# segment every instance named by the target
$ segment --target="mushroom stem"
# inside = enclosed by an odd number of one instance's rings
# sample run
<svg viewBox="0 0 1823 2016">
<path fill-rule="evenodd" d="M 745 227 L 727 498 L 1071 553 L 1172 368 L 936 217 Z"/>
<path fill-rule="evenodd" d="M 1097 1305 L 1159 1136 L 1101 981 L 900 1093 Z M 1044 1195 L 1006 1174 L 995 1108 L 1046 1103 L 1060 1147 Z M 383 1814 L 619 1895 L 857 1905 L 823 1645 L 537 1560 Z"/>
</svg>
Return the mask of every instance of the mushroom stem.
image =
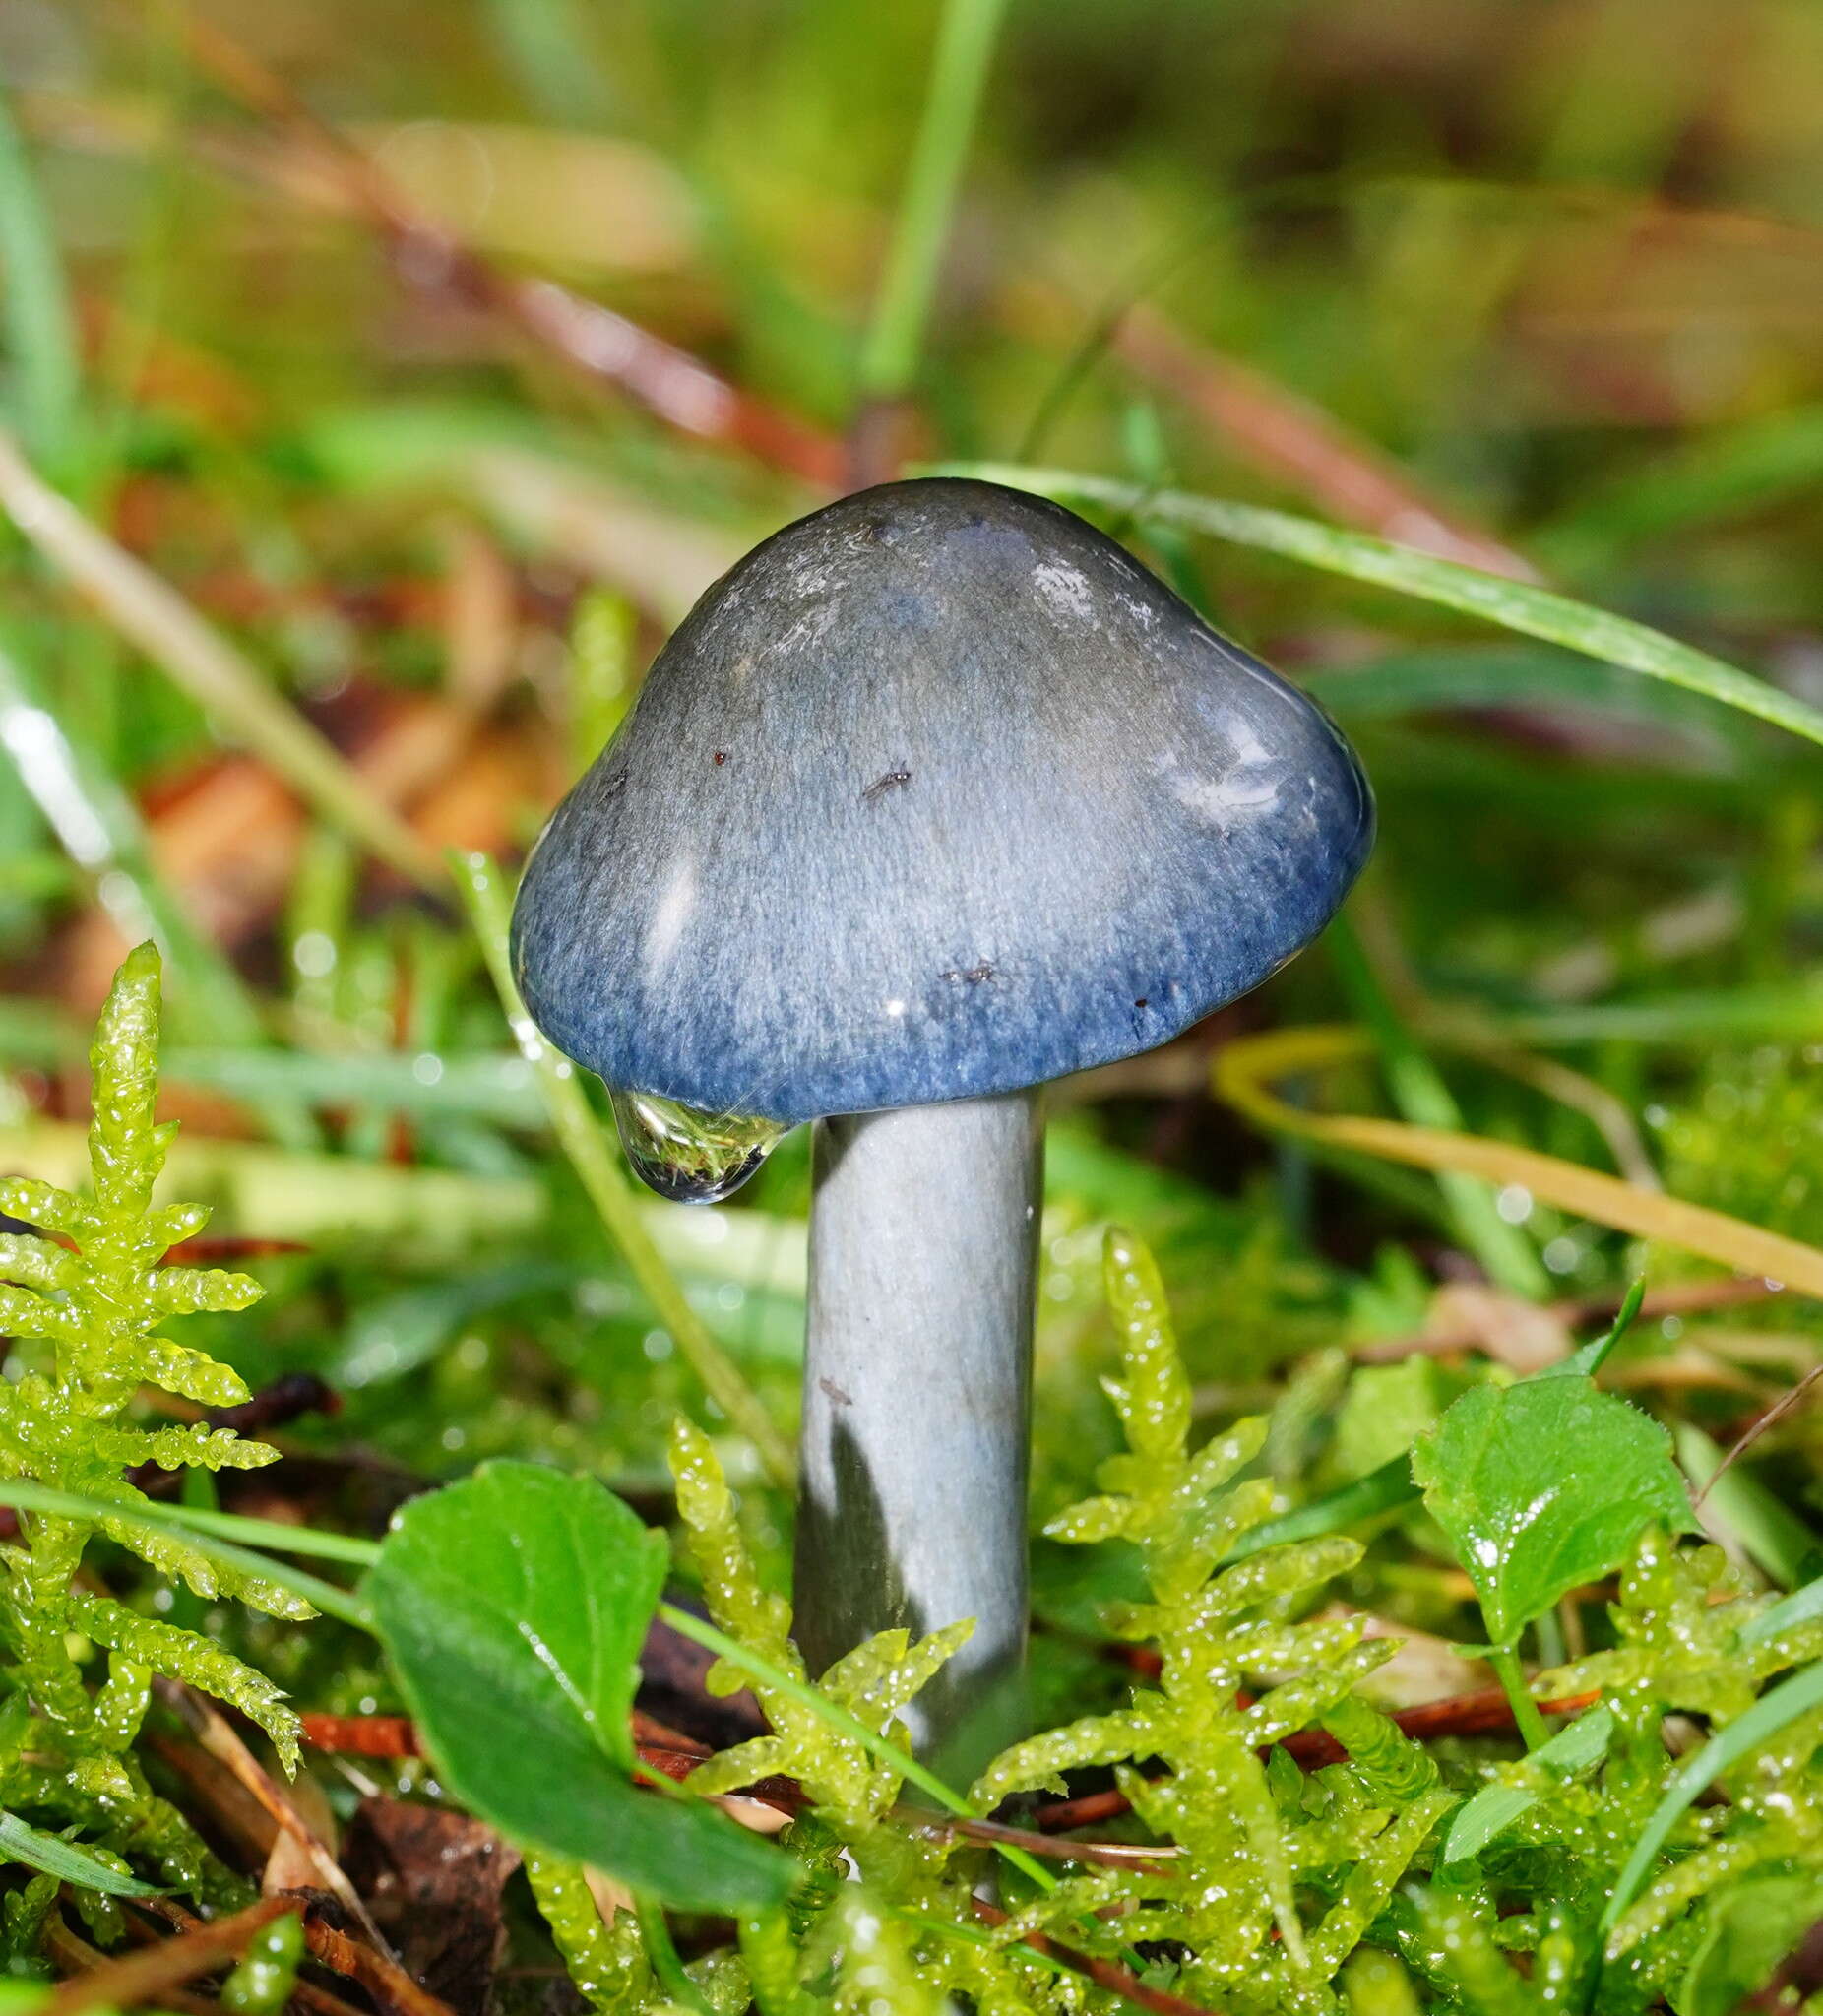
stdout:
<svg viewBox="0 0 1823 2016">
<path fill-rule="evenodd" d="M 796 1582 L 797 1637 L 814 1673 L 879 1629 L 903 1626 L 917 1634 L 972 1616 L 975 1630 L 907 1713 L 918 1749 L 959 1771 L 972 1769 L 1019 1733 L 1027 1613 L 1027 1495 L 1032 1342 L 1041 1193 L 1042 1130 L 1037 1090 L 826 1120 L 816 1126 Z"/>
</svg>

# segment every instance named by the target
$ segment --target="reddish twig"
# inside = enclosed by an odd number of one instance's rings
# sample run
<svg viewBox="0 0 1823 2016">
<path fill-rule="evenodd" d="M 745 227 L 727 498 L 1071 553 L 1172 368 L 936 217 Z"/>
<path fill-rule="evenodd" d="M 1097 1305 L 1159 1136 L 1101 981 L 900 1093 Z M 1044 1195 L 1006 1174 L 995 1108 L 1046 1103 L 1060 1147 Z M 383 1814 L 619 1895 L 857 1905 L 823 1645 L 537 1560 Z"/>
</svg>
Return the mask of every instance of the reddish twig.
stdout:
<svg viewBox="0 0 1823 2016">
<path fill-rule="evenodd" d="M 352 1939 L 309 1914 L 304 1922 L 305 1942 L 311 1956 L 341 1976 L 355 1983 L 383 2007 L 392 2009 L 396 2016 L 455 2016 L 448 2004 L 425 1988 L 388 1955 Z"/>
<path fill-rule="evenodd" d="M 1154 308 L 1141 303 L 1128 309 L 1112 329 L 1111 347 L 1134 371 L 1186 405 L 1255 468 L 1295 489 L 1337 519 L 1394 542 L 1510 578 L 1536 582 L 1539 574 L 1523 557 L 1442 507 L 1377 449 L 1325 412 L 1246 364 L 1195 345 Z"/>
<path fill-rule="evenodd" d="M 1493 1687 L 1400 1711 L 1391 1718 L 1405 1734 L 1420 1742 L 1448 1735 L 1469 1735 L 1498 1732 L 1515 1726 L 1510 1702 L 1501 1688 Z M 1281 1746 L 1306 1769 L 1315 1769 L 1344 1760 L 1346 1748 L 1321 1730 L 1307 1730 L 1286 1738 Z M 1539 1704 L 1543 1714 L 1560 1718 L 1578 1713 L 1598 1699 L 1594 1692 Z"/>
<path fill-rule="evenodd" d="M 184 26 L 196 61 L 237 99 L 300 141 L 314 154 L 386 243 L 396 272 L 412 287 L 486 311 L 511 325 L 596 385 L 610 385 L 679 431 L 719 445 L 735 447 L 821 489 L 836 490 L 844 483 L 845 450 L 835 438 L 735 386 L 699 359 L 617 313 L 544 279 L 520 279 L 497 268 L 439 224 L 414 212 L 394 183 L 364 152 L 309 108 L 277 75 L 220 31 L 194 15 Z"/>
<path fill-rule="evenodd" d="M 1037 1832 L 980 1819 L 932 1815 L 924 1809 L 906 1809 L 903 1816 L 928 1832 L 954 1833 L 991 1845 L 1014 1846 L 1052 1858 L 1129 1867 L 1157 1865 L 1176 1855 L 1175 1848 L 1121 1844 L 1063 1843 Z M 300 1717 L 305 1740 L 315 1748 L 373 1758 L 405 1759 L 422 1755 L 415 1727 L 409 1718 L 393 1716 L 339 1716 L 309 1713 Z M 637 1760 L 647 1770 L 680 1782 L 715 1752 L 636 1710 L 633 1720 Z M 738 1795 L 793 1816 L 803 1810 L 808 1800 L 801 1788 L 790 1778 L 771 1775 L 742 1788 Z"/>
<path fill-rule="evenodd" d="M 407 1717 L 374 1715 L 342 1716 L 307 1712 L 299 1717 L 304 1740 L 316 1748 L 337 1753 L 378 1759 L 409 1759 L 422 1755 L 414 1724 Z"/>
<path fill-rule="evenodd" d="M 308 1413 L 333 1416 L 341 1411 L 341 1397 L 320 1375 L 305 1371 L 291 1371 L 262 1385 L 245 1403 L 209 1410 L 205 1418 L 212 1427 L 229 1427 L 241 1433 L 257 1433 L 287 1424 Z"/>
<path fill-rule="evenodd" d="M 160 1264 L 217 1265 L 229 1261 L 301 1253 L 311 1250 L 306 1243 L 290 1239 L 221 1235 L 203 1235 L 184 1241 L 170 1249 Z"/>
<path fill-rule="evenodd" d="M 1135 2006 L 1161 2016 L 1211 2016 L 1206 2007 L 1164 1990 L 1152 1987 L 1114 1962 L 1072 1949 L 1041 1933 L 1025 1933 L 1022 1942 L 1037 1952 L 1045 1954 Z M 988 1924 L 1004 1924 L 1008 1914 L 977 1897 L 973 1902 L 975 1915 Z"/>
<path fill-rule="evenodd" d="M 1421 1742 L 1449 1735 L 1492 1733 L 1514 1727 L 1512 1706 L 1503 1691 L 1495 1686 L 1400 1711 L 1390 1717 L 1404 1733 Z M 1130 1811 L 1130 1801 L 1119 1791 L 1110 1790 L 1044 1805 L 1034 1816 L 1037 1828 L 1049 1835 L 1103 1823 Z M 1280 1746 L 1306 1770 L 1340 1762 L 1348 1754 L 1343 1746 L 1321 1730 L 1305 1730 L 1286 1738 Z M 1553 1716 L 1573 1715 L 1592 1704 L 1598 1696 L 1591 1693 L 1539 1704 L 1542 1713 Z"/>
<path fill-rule="evenodd" d="M 356 2010 L 352 2004 L 300 1974 L 292 1985 L 292 2003 L 317 2012 L 317 2016 L 372 2016 L 367 2009 Z M 198 1928 L 203 1922 L 171 1899 L 155 1898 L 136 1905 L 136 1909 L 158 1919 L 181 1932 Z M 310 1915 L 315 1901 L 305 1893 L 276 1892 L 272 1901 L 289 1904 L 304 1916 L 306 1944 L 309 1939 Z M 162 1935 L 156 1934 L 138 1918 L 128 1915 L 128 1933 L 144 1944 L 163 1943 Z M 194 2016 L 220 2016 L 220 2002 L 191 1997 L 195 2004 Z M 161 1993 L 160 2005 L 182 2010 L 190 2004 Z"/>
</svg>

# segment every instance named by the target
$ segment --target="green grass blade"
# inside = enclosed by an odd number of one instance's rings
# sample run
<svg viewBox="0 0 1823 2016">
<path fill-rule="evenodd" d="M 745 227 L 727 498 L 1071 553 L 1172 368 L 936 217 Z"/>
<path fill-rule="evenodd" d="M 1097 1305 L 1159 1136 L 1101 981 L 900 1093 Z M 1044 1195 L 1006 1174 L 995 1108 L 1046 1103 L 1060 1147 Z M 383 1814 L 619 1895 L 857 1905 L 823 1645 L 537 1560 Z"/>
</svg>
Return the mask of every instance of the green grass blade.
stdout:
<svg viewBox="0 0 1823 2016">
<path fill-rule="evenodd" d="M 1709 990 L 1698 989 L 1604 1002 L 1522 1009 L 1481 1018 L 1476 1009 L 1474 1027 L 1492 1040 L 1530 1048 L 1620 1042 L 1703 1048 L 1722 1040 L 1810 1041 L 1823 1022 L 1823 987 L 1811 978 Z M 1458 1004 L 1448 1010 L 1453 1023 Z M 1443 1036 L 1441 1015 L 1436 1036 Z"/>
<path fill-rule="evenodd" d="M 966 476 L 1174 525 L 1422 599 L 1704 695 L 1814 742 L 1823 743 L 1823 712 L 1716 658 L 1632 620 L 1543 590 L 1283 512 L 1174 491 L 1157 491 L 1076 472 L 986 463 L 937 465 L 930 472 Z"/>
<path fill-rule="evenodd" d="M 1768 747 L 1757 725 L 1704 696 L 1642 678 L 1620 667 L 1538 643 L 1503 639 L 1472 646 L 1461 640 L 1393 651 L 1362 663 L 1300 667 L 1300 678 L 1346 725 L 1469 709 L 1571 709 L 1595 721 L 1640 723 L 1655 731 L 1654 739 L 1682 758 L 1686 750 L 1729 770 L 1764 764 Z"/>
<path fill-rule="evenodd" d="M 1367 1519 L 1419 1500 L 1421 1493 L 1412 1474 L 1409 1450 L 1394 1457 L 1366 1475 L 1308 1503 L 1248 1530 L 1224 1558 L 1225 1564 L 1237 1561 L 1275 1546 L 1317 1538 L 1346 1529 Z"/>
<path fill-rule="evenodd" d="M 1447 1864 L 1471 1858 L 1540 1801 L 1543 1792 L 1498 1783 L 1482 1786 L 1457 1811 L 1443 1845 L 1443 1859 Z M 1555 1777 L 1568 1778 L 1593 1767 L 1604 1755 L 1615 1726 L 1611 1709 L 1600 1704 L 1576 1718 L 1530 1754 L 1530 1763 L 1549 1770 Z"/>
<path fill-rule="evenodd" d="M 1644 1829 L 1620 1876 L 1601 1922 L 1600 1931 L 1608 1936 L 1637 1896 L 1675 1822 L 1716 1779 L 1802 1716 L 1823 1705 L 1823 1662 L 1808 1667 L 1765 1694 L 1751 1708 L 1714 1736 L 1678 1771 Z"/>
<path fill-rule="evenodd" d="M 1748 513 L 1762 514 L 1787 498 L 1812 492 L 1823 473 L 1823 406 L 1810 405 L 1762 415 L 1735 427 L 1715 428 L 1618 479 L 1599 486 L 1536 537 L 1535 547 L 1553 570 L 1580 575 L 1607 565 L 1649 541 Z"/>
<path fill-rule="evenodd" d="M 511 1029 L 537 1077 L 553 1129 L 611 1237 L 683 1356 L 735 1430 L 750 1441 L 773 1481 L 786 1491 L 794 1488 L 795 1469 L 790 1448 L 751 1388 L 697 1315 L 647 1229 L 614 1146 L 606 1138 L 572 1066 L 545 1041 L 528 1015 L 513 979 L 508 945 L 511 896 L 494 861 L 481 853 L 451 858 L 477 938 Z"/>
<path fill-rule="evenodd" d="M 132 1506 L 42 1486 L 21 1480 L 0 1480 L 0 1503 L 20 1511 L 97 1522 L 103 1519 L 155 1531 L 180 1529 L 201 1553 L 240 1572 L 264 1577 L 298 1594 L 324 1613 L 367 1631 L 374 1628 L 370 1609 L 363 1599 L 289 1564 L 252 1551 L 222 1537 L 223 1529 L 297 1552 L 329 1553 L 333 1557 L 370 1565 L 378 1559 L 379 1547 L 341 1536 L 156 1501 Z"/>
<path fill-rule="evenodd" d="M 71 1884 L 116 1897 L 147 1898 L 170 1893 L 126 1875 L 95 1858 L 80 1845 L 32 1827 L 12 1813 L 0 1810 L 0 1860 L 19 1863 Z"/>
<path fill-rule="evenodd" d="M 181 980 L 180 1009 L 194 1033 L 243 1052 L 267 1043 L 258 1011 L 230 962 L 198 926 L 156 868 L 139 812 L 75 726 L 53 710 L 16 636 L 0 625 L 0 761 L 7 761 L 79 870 L 90 878 L 103 907 L 128 943 L 152 935 Z M 280 1100 L 264 1108 L 273 1135 L 290 1147 L 314 1145 L 317 1132 L 296 1104 Z"/>
<path fill-rule="evenodd" d="M 6 96 L 0 93 L 0 311 L 16 386 L 12 409 L 15 422 L 35 453 L 56 464 L 68 454 L 78 420 L 81 386 L 81 355 L 77 329 L 53 229 L 32 167 Z"/>
<path fill-rule="evenodd" d="M 893 237 L 859 365 L 859 390 L 870 399 L 890 399 L 902 396 L 915 375 L 949 221 L 1007 0 L 945 0 L 927 96 Z"/>
<path fill-rule="evenodd" d="M 1788 1631 L 1823 1618 L 1823 1576 L 1806 1583 L 1744 1626 L 1739 1633 L 1740 1642 L 1747 1646 L 1763 1643 Z"/>
<path fill-rule="evenodd" d="M 1758 1480 L 1744 1465 L 1736 1464 L 1723 1472 L 1723 1453 L 1713 1439 L 1691 1421 L 1679 1421 L 1674 1429 L 1678 1461 L 1703 1497 L 1699 1510 L 1713 1515 L 1719 1524 L 1732 1534 L 1755 1563 L 1782 1588 L 1792 1589 L 1812 1577 L 1823 1564 L 1823 1547 L 1816 1534 L 1783 1501 Z"/>
<path fill-rule="evenodd" d="M 486 0 L 485 12 L 500 49 L 532 106 L 552 125 L 586 129 L 602 125 L 614 114 L 614 94 L 606 79 L 601 52 L 589 32 L 591 14 L 574 0 Z"/>
<path fill-rule="evenodd" d="M 322 817 L 421 887 L 441 891 L 436 855 L 323 736 L 268 680 L 246 656 L 165 581 L 115 541 L 37 472 L 7 431 L 0 429 L 0 508 L 47 562 L 93 601 L 110 624 L 316 809 Z"/>
</svg>

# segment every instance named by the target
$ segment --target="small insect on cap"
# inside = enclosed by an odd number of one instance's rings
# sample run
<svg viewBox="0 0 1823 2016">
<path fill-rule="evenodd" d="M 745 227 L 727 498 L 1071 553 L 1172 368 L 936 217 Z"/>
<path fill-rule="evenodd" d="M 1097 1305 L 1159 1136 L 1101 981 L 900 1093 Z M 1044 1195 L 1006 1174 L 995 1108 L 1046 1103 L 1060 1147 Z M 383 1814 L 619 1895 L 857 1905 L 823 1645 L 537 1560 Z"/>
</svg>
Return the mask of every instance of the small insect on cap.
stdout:
<svg viewBox="0 0 1823 2016">
<path fill-rule="evenodd" d="M 1372 796 L 1350 745 L 1318 706 L 1216 632 L 1116 543 L 1057 504 L 983 482 L 932 478 L 866 489 L 786 527 L 711 587 L 656 660 L 628 721 L 554 814 L 528 866 L 514 920 L 515 971 L 530 1013 L 554 1044 L 619 1088 L 779 1123 L 1009 1092 L 1151 1048 L 1260 982 L 1323 928 L 1363 864 L 1373 837 Z"/>
</svg>

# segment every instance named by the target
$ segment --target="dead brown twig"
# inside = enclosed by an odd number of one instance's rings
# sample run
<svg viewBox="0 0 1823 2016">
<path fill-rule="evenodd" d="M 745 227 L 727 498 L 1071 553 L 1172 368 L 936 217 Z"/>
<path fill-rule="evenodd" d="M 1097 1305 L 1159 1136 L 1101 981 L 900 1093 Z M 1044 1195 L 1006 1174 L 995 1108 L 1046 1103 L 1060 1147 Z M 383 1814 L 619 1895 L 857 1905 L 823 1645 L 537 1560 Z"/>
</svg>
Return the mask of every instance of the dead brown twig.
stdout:
<svg viewBox="0 0 1823 2016">
<path fill-rule="evenodd" d="M 1747 1450 L 1781 1420 L 1798 1409 L 1810 1394 L 1823 1374 L 1823 1362 L 1813 1367 L 1791 1389 L 1752 1420 L 1729 1449 L 1716 1469 L 1696 1495 L 1692 1505 L 1699 1511 L 1719 1480 Z"/>
<path fill-rule="evenodd" d="M 1537 582 L 1539 574 L 1523 557 L 1437 503 L 1383 454 L 1328 414 L 1246 364 L 1191 343 L 1158 310 L 1142 302 L 1126 310 L 1112 330 L 1111 348 L 1138 373 L 1184 404 L 1258 469 L 1294 488 L 1337 519 L 1403 545 L 1514 579 Z"/>
<path fill-rule="evenodd" d="M 449 2005 L 414 1982 L 390 1955 L 353 1939 L 321 1920 L 317 1907 L 327 1901 L 319 1892 L 284 1891 L 263 1901 L 253 1911 L 265 1913 L 261 1924 L 289 1911 L 301 1914 L 306 1948 L 311 1956 L 333 1972 L 356 1984 L 393 2016 L 455 2016 Z M 180 1937 L 132 1956 L 137 1960 L 181 1944 L 200 1930 L 212 1930 L 183 1908 L 168 1899 L 150 1900 L 147 1907 L 177 1927 Z M 347 2004 L 325 1993 L 308 1994 L 300 1979 L 297 1996 L 327 2016 L 347 2016 Z"/>
<path fill-rule="evenodd" d="M 840 441 L 732 384 L 699 359 L 614 311 L 544 279 L 521 279 L 496 267 L 442 226 L 414 212 L 393 182 L 361 149 L 313 112 L 283 81 L 235 41 L 198 16 L 185 21 L 185 32 L 194 59 L 233 97 L 309 149 L 380 235 L 401 278 L 413 288 L 493 314 L 594 384 L 613 386 L 666 424 L 698 439 L 737 449 L 826 491 L 843 484 L 845 457 Z"/>
<path fill-rule="evenodd" d="M 1147 1984 L 1123 1967 L 1102 1957 L 1085 1954 L 1038 1933 L 1026 1933 L 1023 1944 L 1049 1956 L 1126 2001 L 1157 2016 L 1211 2016 L 1206 2006 Z M 1005 1923 L 1007 1914 L 978 1897 L 973 1903 L 976 1916 L 989 1925 Z"/>
<path fill-rule="evenodd" d="M 277 1919 L 299 1911 L 296 1899 L 274 1896 L 212 1924 L 193 1920 L 179 1935 L 92 1968 L 62 1984 L 45 2006 L 45 2016 L 73 2016 L 92 2008 L 125 2009 L 151 2001 L 239 1956 L 256 1933 Z"/>
<path fill-rule="evenodd" d="M 1196 415 L 1236 458 L 1340 521 L 1391 541 L 1510 578 L 1536 582 L 1539 574 L 1529 561 L 1432 495 L 1375 445 L 1264 372 L 1191 338 L 1155 306 L 1138 300 L 1105 318 L 1100 325 L 1105 346 L 1138 376 Z M 1061 289 L 1022 281 L 1003 296 L 1006 318 L 1040 340 L 1062 338 L 1080 322 L 1081 306 Z"/>
<path fill-rule="evenodd" d="M 454 2016 L 447 2003 L 423 1987 L 385 1953 L 358 1942 L 321 1921 L 307 1916 L 304 1928 L 306 1946 L 314 1959 L 356 1984 L 397 2016 Z"/>
<path fill-rule="evenodd" d="M 991 1846 L 1015 1847 L 1041 1858 L 1159 1873 L 1185 1851 L 1173 1844 L 1061 1842 L 1055 1835 L 985 1820 L 927 1816 L 908 1811 L 906 1815 L 928 1833 L 957 1835 Z"/>
<path fill-rule="evenodd" d="M 292 2002 L 321 2016 L 365 2016 L 369 2014 L 301 1974 L 293 1984 Z M 145 1901 L 138 1909 L 182 1932 L 204 1923 L 171 1900 L 159 1898 Z M 187 2016 L 220 2016 L 220 2003 L 202 1997 L 186 1997 L 171 1990 L 160 1991 L 159 2005 L 187 2012 Z M 128 1915 L 128 1933 L 144 1946 L 169 1943 L 162 1934 L 155 1933 L 141 1918 Z M 287 1902 L 304 1914 L 306 1944 L 309 1937 L 309 1898 L 277 1894 L 267 1902 Z"/>
<path fill-rule="evenodd" d="M 41 1949 L 62 1979 L 83 1975 L 108 1964 L 108 1957 L 78 1935 L 69 1925 L 59 1910 L 52 1912 L 41 1932 Z M 159 2009 L 177 2012 L 177 2016 L 219 2016 L 220 2005 L 214 1997 L 191 1993 L 180 1987 L 168 1987 L 158 1990 Z M 136 1919 L 128 1919 L 129 1934 L 143 1933 L 140 1944 L 152 1942 L 156 1937 Z"/>
<path fill-rule="evenodd" d="M 1783 1288 L 1760 1277 L 1740 1277 L 1727 1280 L 1681 1284 L 1647 1293 L 1640 1306 L 1639 1321 L 1654 1321 L 1668 1315 L 1699 1312 L 1779 1296 Z M 1479 1347 L 1483 1337 L 1465 1326 L 1453 1326 L 1436 1331 L 1363 1344 L 1352 1352 L 1357 1363 L 1391 1364 L 1415 1355 L 1446 1355 Z M 1570 1329 L 1618 1312 L 1625 1295 L 1620 1292 L 1605 1292 L 1596 1295 L 1566 1299 L 1547 1305 L 1545 1313 Z"/>
<path fill-rule="evenodd" d="M 174 1709 L 202 1746 L 243 1786 L 295 1848 L 317 1882 L 346 1910 L 376 1950 L 391 1963 L 394 1957 L 360 1898 L 333 1856 L 314 1835 L 291 1799 L 264 1769 L 226 1720 L 206 1698 L 180 1683 L 158 1677 L 154 1685 L 161 1700 Z"/>
</svg>

